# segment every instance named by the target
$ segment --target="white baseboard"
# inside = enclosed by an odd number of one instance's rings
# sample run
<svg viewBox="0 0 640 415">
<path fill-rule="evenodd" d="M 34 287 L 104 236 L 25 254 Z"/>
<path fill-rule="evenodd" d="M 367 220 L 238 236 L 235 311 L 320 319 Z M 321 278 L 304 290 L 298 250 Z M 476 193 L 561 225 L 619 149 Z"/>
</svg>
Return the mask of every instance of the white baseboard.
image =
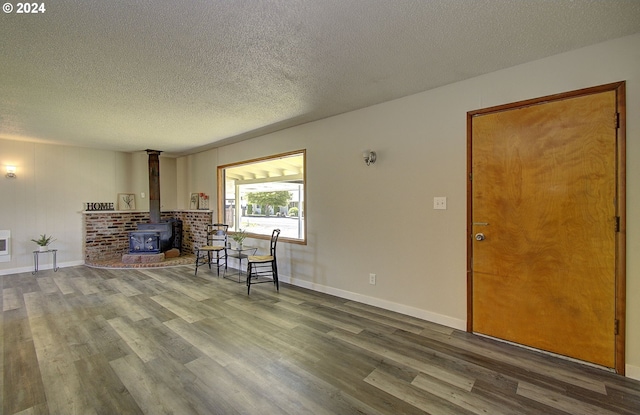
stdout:
<svg viewBox="0 0 640 415">
<path fill-rule="evenodd" d="M 286 283 L 315 291 L 324 293 L 351 300 L 414 317 L 460 330 L 466 330 L 466 320 L 457 319 L 409 306 L 373 297 L 321 285 L 307 281 L 294 279 L 281 275 L 280 280 Z"/>
<path fill-rule="evenodd" d="M 28 272 L 34 272 L 34 266 L 27 266 L 29 267 L 24 267 L 0 270 L 0 275 L 6 275 L 23 273 Z M 84 261 L 71 261 L 59 263 L 56 265 L 60 268 L 71 267 L 71 266 L 84 265 Z M 50 263 L 46 263 L 48 264 L 43 264 L 39 266 L 39 271 L 41 271 L 53 269 L 53 265 Z"/>
</svg>

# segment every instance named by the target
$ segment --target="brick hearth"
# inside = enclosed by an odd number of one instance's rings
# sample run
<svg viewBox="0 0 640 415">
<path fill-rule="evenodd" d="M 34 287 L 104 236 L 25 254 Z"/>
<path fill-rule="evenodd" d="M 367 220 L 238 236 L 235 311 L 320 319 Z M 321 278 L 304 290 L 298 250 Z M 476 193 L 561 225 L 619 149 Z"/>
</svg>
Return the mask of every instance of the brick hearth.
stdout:
<svg viewBox="0 0 640 415">
<path fill-rule="evenodd" d="M 106 261 L 120 260 L 124 254 L 128 254 L 129 248 L 129 232 L 137 230 L 137 223 L 145 223 L 150 221 L 149 212 L 106 211 L 98 212 L 84 212 L 84 254 L 85 262 L 91 264 Z M 182 255 L 192 255 L 194 245 L 205 243 L 206 225 L 212 223 L 213 217 L 213 211 L 204 210 L 202 211 L 172 211 L 162 212 L 161 217 L 163 221 L 173 218 L 182 220 L 183 226 Z"/>
</svg>

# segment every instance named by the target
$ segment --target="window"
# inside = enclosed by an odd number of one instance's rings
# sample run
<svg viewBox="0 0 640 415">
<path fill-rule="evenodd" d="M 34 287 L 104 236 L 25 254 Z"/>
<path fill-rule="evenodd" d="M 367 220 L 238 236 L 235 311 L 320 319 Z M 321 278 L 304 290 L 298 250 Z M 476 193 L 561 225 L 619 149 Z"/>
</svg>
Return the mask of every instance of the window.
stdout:
<svg viewBox="0 0 640 415">
<path fill-rule="evenodd" d="M 269 239 L 273 230 L 277 228 L 281 230 L 280 238 L 291 242 L 306 243 L 305 208 L 305 150 L 276 155 L 260 159 L 246 161 L 218 167 L 218 221 L 229 225 L 229 231 L 244 230 L 253 237 Z"/>
</svg>

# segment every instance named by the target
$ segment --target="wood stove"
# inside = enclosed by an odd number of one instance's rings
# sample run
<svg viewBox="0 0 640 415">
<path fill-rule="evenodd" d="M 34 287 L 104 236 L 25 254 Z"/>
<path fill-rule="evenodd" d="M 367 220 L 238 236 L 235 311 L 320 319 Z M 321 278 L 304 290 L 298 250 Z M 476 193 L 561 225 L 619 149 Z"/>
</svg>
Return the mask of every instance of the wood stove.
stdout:
<svg viewBox="0 0 640 415">
<path fill-rule="evenodd" d="M 136 253 L 160 253 L 160 232 L 133 231 L 129 233 L 129 253 L 133 254 Z"/>
<path fill-rule="evenodd" d="M 168 221 L 156 223 L 139 223 L 136 225 L 138 230 L 129 232 L 129 253 L 156 253 L 165 252 L 170 249 L 176 248 L 180 251 L 182 247 L 182 220 L 172 218 Z"/>
</svg>

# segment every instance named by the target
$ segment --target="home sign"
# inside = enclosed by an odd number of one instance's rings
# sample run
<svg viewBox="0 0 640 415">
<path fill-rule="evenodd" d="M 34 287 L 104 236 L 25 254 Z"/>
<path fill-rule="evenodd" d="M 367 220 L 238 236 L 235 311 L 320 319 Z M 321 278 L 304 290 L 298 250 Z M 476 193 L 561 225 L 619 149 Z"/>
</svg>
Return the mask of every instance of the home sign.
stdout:
<svg viewBox="0 0 640 415">
<path fill-rule="evenodd" d="M 116 205 L 112 202 L 88 202 L 86 203 L 85 204 L 85 210 L 88 211 L 111 211 L 115 210 L 114 205 Z"/>
</svg>

